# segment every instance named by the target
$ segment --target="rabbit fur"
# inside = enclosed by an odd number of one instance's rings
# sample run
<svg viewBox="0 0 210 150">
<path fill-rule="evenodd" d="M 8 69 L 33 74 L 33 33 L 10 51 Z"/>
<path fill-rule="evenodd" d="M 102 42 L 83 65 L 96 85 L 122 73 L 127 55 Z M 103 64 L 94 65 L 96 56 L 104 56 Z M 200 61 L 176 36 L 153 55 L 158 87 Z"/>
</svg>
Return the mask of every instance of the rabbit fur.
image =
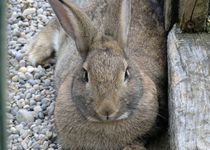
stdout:
<svg viewBox="0 0 210 150">
<path fill-rule="evenodd" d="M 155 0 L 103 0 L 97 1 L 91 6 L 83 10 L 75 5 L 69 0 L 48 0 L 58 18 L 52 20 L 34 39 L 28 48 L 27 52 L 29 60 L 34 64 L 40 64 L 49 58 L 54 51 L 56 51 L 57 60 L 55 72 L 55 81 L 57 92 L 55 115 L 55 120 L 59 139 L 63 149 L 80 150 L 84 149 L 89 150 L 146 150 L 147 138 L 157 134 L 161 124 L 165 124 L 168 121 L 163 117 L 167 117 L 166 108 L 167 84 L 166 63 L 166 36 L 163 24 L 163 19 L 159 5 Z"/>
</svg>

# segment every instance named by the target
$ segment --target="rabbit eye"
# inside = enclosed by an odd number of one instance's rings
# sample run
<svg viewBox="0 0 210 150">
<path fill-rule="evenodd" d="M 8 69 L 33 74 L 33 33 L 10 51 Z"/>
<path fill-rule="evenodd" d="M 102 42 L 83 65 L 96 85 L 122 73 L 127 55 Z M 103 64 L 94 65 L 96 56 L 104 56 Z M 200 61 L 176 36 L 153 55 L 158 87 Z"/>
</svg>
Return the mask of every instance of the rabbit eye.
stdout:
<svg viewBox="0 0 210 150">
<path fill-rule="evenodd" d="M 129 74 L 128 67 L 125 72 L 124 81 L 127 81 L 129 77 Z"/>
<path fill-rule="evenodd" d="M 82 77 L 84 82 L 88 82 L 89 81 L 88 77 L 88 73 L 86 69 L 83 68 L 83 77 Z"/>
</svg>

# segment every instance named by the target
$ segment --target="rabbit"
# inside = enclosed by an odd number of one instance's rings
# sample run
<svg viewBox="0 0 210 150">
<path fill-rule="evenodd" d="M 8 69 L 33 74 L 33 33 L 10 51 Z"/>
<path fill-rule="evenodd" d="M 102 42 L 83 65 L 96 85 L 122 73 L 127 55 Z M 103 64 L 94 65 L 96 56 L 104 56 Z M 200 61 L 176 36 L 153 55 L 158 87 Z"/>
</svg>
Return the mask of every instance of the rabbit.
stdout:
<svg viewBox="0 0 210 150">
<path fill-rule="evenodd" d="M 91 11 L 87 13 L 69 0 L 48 0 L 57 17 L 50 22 L 34 39 L 27 50 L 28 59 L 34 64 L 43 64 L 51 55 L 55 50 L 57 59 L 55 74 L 55 81 L 57 93 L 55 113 L 55 122 L 58 134 L 58 137 L 63 149 L 78 150 L 146 150 L 149 139 L 158 135 L 160 130 L 167 124 L 167 89 L 166 34 L 164 28 L 161 10 L 157 2 L 153 0 L 101 0 L 104 4 L 102 14 L 97 16 L 94 12 L 97 8 L 93 6 Z M 97 18 L 101 24 L 97 26 Z"/>
</svg>

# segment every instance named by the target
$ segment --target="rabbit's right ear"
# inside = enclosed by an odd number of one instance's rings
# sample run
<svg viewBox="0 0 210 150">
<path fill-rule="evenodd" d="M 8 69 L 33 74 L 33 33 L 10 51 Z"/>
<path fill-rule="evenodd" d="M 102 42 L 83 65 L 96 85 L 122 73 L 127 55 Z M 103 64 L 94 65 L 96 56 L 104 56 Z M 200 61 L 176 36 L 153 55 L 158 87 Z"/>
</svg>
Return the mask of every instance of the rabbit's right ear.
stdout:
<svg viewBox="0 0 210 150">
<path fill-rule="evenodd" d="M 105 34 L 114 38 L 119 44 L 121 48 L 125 50 L 127 46 L 128 34 L 130 26 L 131 14 L 131 0 L 109 0 L 108 3 L 108 9 L 106 18 L 105 23 Z"/>
<path fill-rule="evenodd" d="M 74 39 L 78 50 L 83 59 L 84 58 L 85 58 L 89 49 L 89 47 L 92 43 L 94 37 L 96 36 L 97 32 L 96 28 L 93 26 L 91 21 L 89 17 L 77 7 L 70 2 L 69 0 L 48 0 L 52 7 L 61 25 L 66 32 Z"/>
</svg>

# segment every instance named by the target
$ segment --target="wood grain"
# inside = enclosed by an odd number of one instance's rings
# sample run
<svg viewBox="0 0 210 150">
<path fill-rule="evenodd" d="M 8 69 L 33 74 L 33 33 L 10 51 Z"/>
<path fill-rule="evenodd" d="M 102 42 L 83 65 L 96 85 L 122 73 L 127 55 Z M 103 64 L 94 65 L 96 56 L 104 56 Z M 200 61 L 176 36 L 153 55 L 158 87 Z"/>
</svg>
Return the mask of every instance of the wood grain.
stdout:
<svg viewBox="0 0 210 150">
<path fill-rule="evenodd" d="M 208 14 L 208 12 L 209 0 L 179 0 L 179 20 L 180 26 L 183 31 L 192 32 L 196 32 L 205 31 L 206 29 L 206 21 Z"/>
<path fill-rule="evenodd" d="M 170 144 L 171 150 L 210 150 L 210 34 L 187 34 L 179 33 L 178 29 L 175 26 L 169 34 L 168 39 L 168 57 L 169 79 L 169 95 L 170 133 Z"/>
<path fill-rule="evenodd" d="M 165 29 L 168 31 L 172 23 L 172 0 L 165 0 L 164 5 L 164 11 L 165 25 Z"/>
</svg>

